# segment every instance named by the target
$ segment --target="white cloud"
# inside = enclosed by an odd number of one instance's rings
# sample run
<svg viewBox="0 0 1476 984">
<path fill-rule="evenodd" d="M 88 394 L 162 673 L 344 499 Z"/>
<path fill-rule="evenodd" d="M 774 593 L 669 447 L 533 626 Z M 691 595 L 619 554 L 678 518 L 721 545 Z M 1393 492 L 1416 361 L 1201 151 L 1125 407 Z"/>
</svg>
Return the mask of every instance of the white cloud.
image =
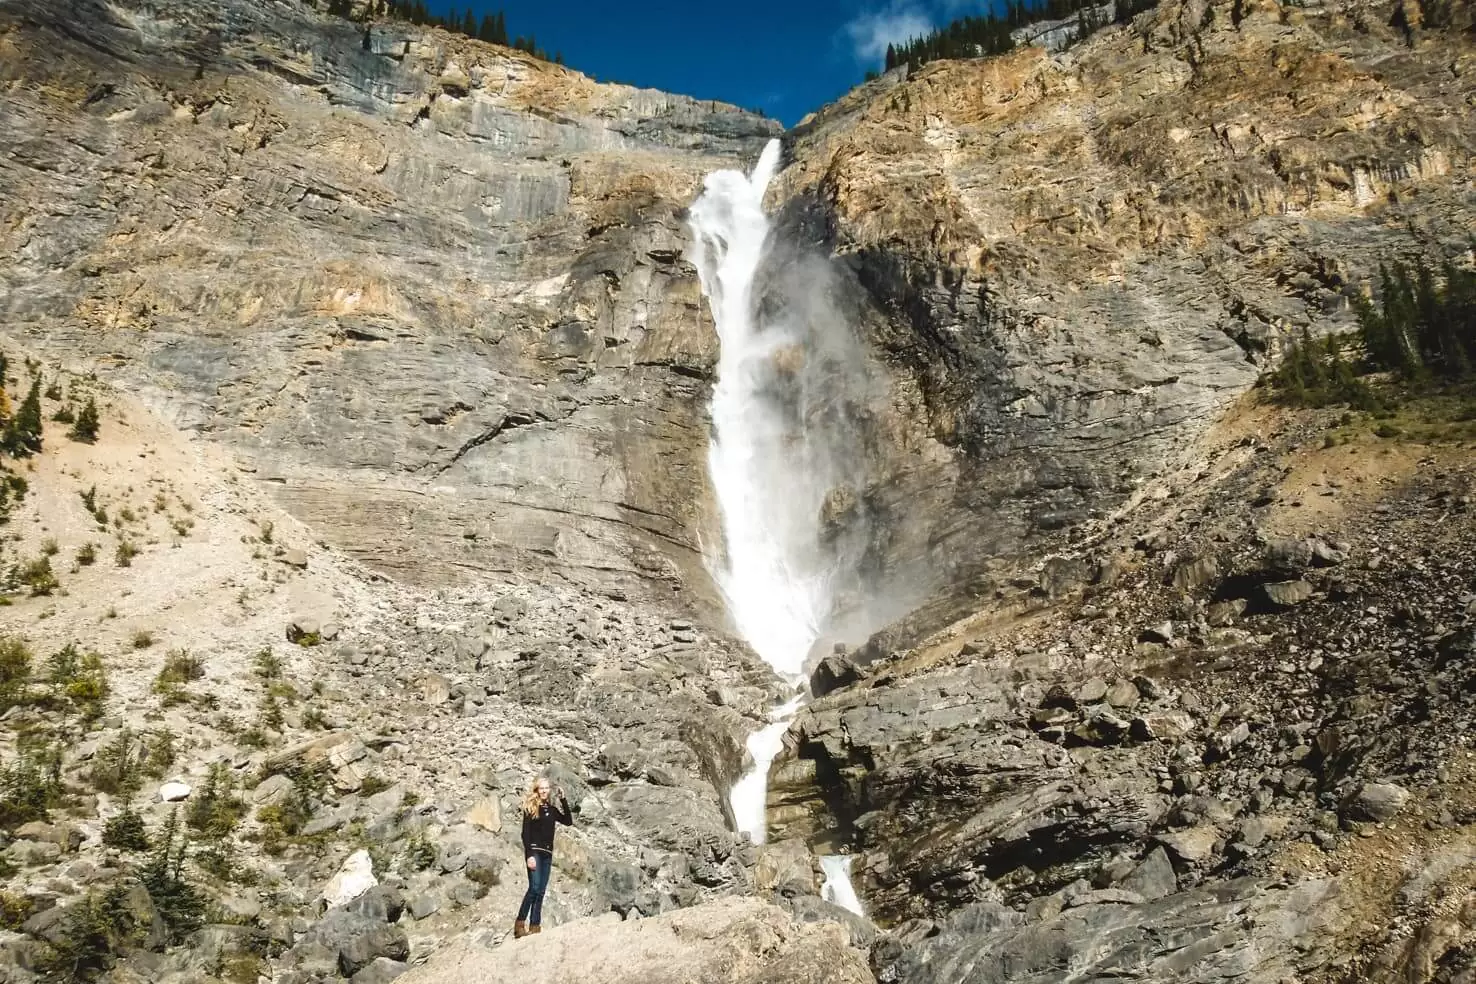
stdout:
<svg viewBox="0 0 1476 984">
<path fill-rule="evenodd" d="M 909 0 L 893 0 L 882 10 L 863 11 L 844 26 L 844 32 L 857 62 L 872 64 L 881 62 L 889 44 L 904 42 L 913 37 L 927 34 L 933 27 L 932 19 L 922 7 Z"/>
</svg>

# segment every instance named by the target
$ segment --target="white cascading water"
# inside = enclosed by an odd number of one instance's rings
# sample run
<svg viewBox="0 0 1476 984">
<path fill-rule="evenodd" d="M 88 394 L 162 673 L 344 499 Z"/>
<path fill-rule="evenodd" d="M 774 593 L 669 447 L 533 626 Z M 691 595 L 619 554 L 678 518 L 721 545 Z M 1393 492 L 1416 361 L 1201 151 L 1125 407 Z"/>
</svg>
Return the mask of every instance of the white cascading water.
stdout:
<svg viewBox="0 0 1476 984">
<path fill-rule="evenodd" d="M 852 858 L 844 855 L 825 855 L 820 858 L 824 881 L 821 890 L 821 896 L 824 900 L 854 913 L 859 916 L 865 916 L 864 908 L 851 882 L 850 873 Z"/>
<path fill-rule="evenodd" d="M 789 394 L 778 393 L 778 360 L 799 342 L 781 325 L 760 322 L 753 287 L 771 227 L 761 202 L 779 163 L 780 141 L 772 140 L 765 148 L 751 176 L 736 170 L 720 170 L 707 176 L 702 194 L 688 211 L 693 240 L 687 256 L 694 263 L 714 317 L 720 350 L 711 406 L 713 432 L 707 464 L 723 520 L 724 553 L 713 571 L 736 627 L 755 652 L 786 679 L 797 677 L 830 609 L 831 578 L 819 547 L 821 508 L 830 484 L 816 463 L 824 457 L 808 445 L 803 427 L 803 407 L 796 411 Z"/>
<path fill-rule="evenodd" d="M 804 441 L 792 418 L 770 393 L 776 354 L 793 341 L 781 330 L 764 328 L 757 315 L 754 284 L 770 229 L 761 201 L 779 163 L 780 143 L 775 139 L 766 146 L 751 176 L 736 170 L 720 170 L 707 176 L 702 194 L 688 211 L 692 242 L 688 252 L 710 306 L 720 343 L 717 378 L 711 398 L 712 436 L 707 464 L 723 521 L 724 547 L 722 558 L 710 558 L 716 580 L 738 632 L 779 675 L 797 681 L 828 604 L 826 579 L 809 573 L 817 559 L 819 500 L 810 489 L 797 448 Z M 764 842 L 768 768 L 781 747 L 783 735 L 801 700 L 796 698 L 771 711 L 770 724 L 751 734 L 746 745 L 755 765 L 733 788 L 730 798 L 736 825 L 756 843 Z M 806 500 L 814 503 L 805 515 Z"/>
<path fill-rule="evenodd" d="M 779 164 L 780 143 L 770 140 L 751 175 L 730 169 L 708 175 L 702 194 L 688 211 L 693 243 L 688 251 L 713 314 L 721 349 L 711 406 L 713 431 L 708 464 L 723 523 L 723 557 L 712 560 L 713 573 L 739 633 L 780 676 L 798 684 L 807 657 L 831 613 L 835 558 L 821 548 L 822 506 L 835 480 L 824 438 L 813 439 L 807 428 L 806 392 L 793 381 L 793 363 L 808 357 L 798 336 L 787 328 L 781 310 L 761 320 L 754 285 L 771 229 L 761 202 Z M 798 695 L 771 711 L 769 724 L 750 735 L 747 745 L 754 767 L 734 785 L 730 798 L 736 825 L 759 844 L 766 839 L 767 772 L 804 697 Z M 823 856 L 824 898 L 859 915 L 864 912 L 850 880 L 850 857 Z"/>
<path fill-rule="evenodd" d="M 737 828 L 749 833 L 754 843 L 763 843 L 766 835 L 766 807 L 768 770 L 782 745 L 782 738 L 794 714 L 799 708 L 802 698 L 797 696 L 770 712 L 770 724 L 752 733 L 747 739 L 746 746 L 753 760 L 753 768 L 735 784 L 730 794 L 730 800 Z"/>
</svg>

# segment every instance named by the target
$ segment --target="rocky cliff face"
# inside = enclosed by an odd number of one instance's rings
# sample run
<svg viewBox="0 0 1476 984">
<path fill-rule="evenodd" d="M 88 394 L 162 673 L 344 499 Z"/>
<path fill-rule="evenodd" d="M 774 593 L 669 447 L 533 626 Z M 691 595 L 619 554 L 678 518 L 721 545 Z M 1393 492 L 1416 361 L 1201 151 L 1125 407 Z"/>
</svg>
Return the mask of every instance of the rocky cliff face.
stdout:
<svg viewBox="0 0 1476 984">
<path fill-rule="evenodd" d="M 1244 393 L 1291 334 L 1348 326 L 1350 301 L 1382 258 L 1465 249 L 1472 228 L 1473 58 L 1468 5 L 1169 1 L 1070 50 L 904 69 L 859 89 L 790 132 L 772 201 L 783 234 L 763 281 L 766 301 L 793 294 L 796 271 L 825 270 L 809 321 L 853 332 L 875 388 L 845 406 L 860 477 L 826 500 L 836 539 L 859 556 L 863 580 L 844 601 L 852 635 L 904 610 L 797 720 L 773 775 L 774 843 L 758 851 L 729 832 L 723 797 L 741 763 L 741 740 L 782 688 L 721 630 L 699 549 L 716 531 L 703 466 L 715 341 L 689 264 L 681 212 L 708 170 L 750 162 L 777 126 L 733 108 L 618 86 L 440 32 L 329 19 L 298 3 L 0 1 L 0 291 L 7 347 L 133 393 L 107 404 L 106 433 L 163 415 L 210 453 L 166 455 L 210 537 L 145 553 L 148 593 L 79 566 L 63 597 L 18 600 L 2 624 L 51 649 L 96 623 L 127 695 L 191 742 L 180 767 L 195 783 L 222 756 L 244 775 L 316 753 L 338 769 L 311 822 L 392 845 L 392 883 L 358 907 L 319 913 L 316 896 L 350 839 L 292 845 L 259 894 L 284 915 L 242 915 L 283 981 L 397 971 L 470 923 L 499 920 L 519 896 L 512 811 L 529 775 L 551 767 L 585 807 L 559 873 L 555 918 L 650 914 L 751 890 L 787 906 L 731 903 L 600 933 L 616 948 L 693 931 L 692 967 L 741 980 L 854 980 L 863 946 L 880 981 L 1248 980 L 1469 982 L 1473 953 L 1469 455 L 1385 450 L 1369 432 L 1339 449 L 1314 450 L 1331 419 L 1256 410 Z M 136 655 L 107 612 L 174 628 L 244 720 L 264 686 L 243 661 L 290 614 L 277 586 L 339 620 L 344 643 L 301 656 L 293 680 L 321 679 L 339 728 L 325 746 L 298 710 L 248 751 L 204 708 L 155 705 L 153 654 Z M 43 459 L 13 559 L 102 535 L 76 503 L 93 475 L 117 513 L 179 438 L 155 423 L 121 457 Z M 97 835 L 118 804 L 81 798 L 85 866 L 68 831 L 6 832 L 17 885 L 48 881 L 0 973 L 29 981 L 66 889 L 108 883 Z M 1 718 L 7 755 L 44 725 L 71 748 L 65 781 L 79 783 L 126 721 L 61 722 L 46 708 Z M 819 899 L 809 846 L 848 850 L 882 936 L 842 917 Z M 539 951 L 484 953 L 474 940 L 451 958 L 458 973 L 522 972 Z M 279 564 L 261 494 L 290 515 L 294 560 Z M 622 967 L 551 937 L 543 949 L 620 981 Z M 162 547 L 171 527 L 144 507 L 119 534 Z M 178 953 L 127 968 L 149 979 L 202 971 Z M 444 838 L 429 870 L 409 867 L 423 837 Z M 247 495 L 221 475 L 227 459 L 256 485 Z M 359 796 L 371 768 L 396 786 Z"/>
<path fill-rule="evenodd" d="M 444 584 L 462 571 L 551 572 L 625 592 L 699 571 L 696 536 L 704 523 L 705 387 L 716 341 L 705 327 L 678 217 L 708 171 L 756 151 L 778 126 L 734 108 L 594 81 L 549 64 L 439 32 L 327 19 L 298 4 L 106 4 L 10 2 L 0 12 L 6 101 L 0 181 L 4 306 L 9 327 L 47 351 L 154 397 L 181 426 L 237 448 L 282 503 L 332 542 L 407 581 Z"/>
<path fill-rule="evenodd" d="M 1350 326 L 1350 299 L 1391 255 L 1459 254 L 1468 247 L 1472 187 L 1471 50 L 1457 5 L 1452 29 L 1404 32 L 1391 26 L 1388 4 L 1291 5 L 1170 2 L 1057 57 L 1032 47 L 1003 58 L 938 63 L 871 82 L 803 123 L 786 138 L 793 164 L 783 173 L 785 213 L 797 238 L 824 244 L 871 303 L 870 340 L 892 367 L 901 419 L 948 449 L 944 462 L 873 491 L 903 529 L 896 552 L 947 570 L 935 599 L 963 592 L 954 616 L 1000 584 L 972 578 L 991 558 L 1041 546 L 1131 501 L 1144 482 L 1182 464 L 1207 426 L 1255 380 L 1266 357 L 1296 333 Z"/>
</svg>

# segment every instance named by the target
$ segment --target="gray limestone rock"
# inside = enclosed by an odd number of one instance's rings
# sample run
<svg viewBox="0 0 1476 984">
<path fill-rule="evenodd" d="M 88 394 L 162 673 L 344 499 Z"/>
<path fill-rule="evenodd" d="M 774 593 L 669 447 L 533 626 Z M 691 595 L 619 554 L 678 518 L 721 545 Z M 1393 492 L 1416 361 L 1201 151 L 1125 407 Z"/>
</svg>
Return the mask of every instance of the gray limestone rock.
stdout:
<svg viewBox="0 0 1476 984">
<path fill-rule="evenodd" d="M 1348 807 L 1348 815 L 1354 819 L 1381 822 L 1393 819 L 1403 808 L 1410 798 L 1409 792 L 1398 784 L 1379 782 L 1363 784 L 1351 800 Z"/>
</svg>

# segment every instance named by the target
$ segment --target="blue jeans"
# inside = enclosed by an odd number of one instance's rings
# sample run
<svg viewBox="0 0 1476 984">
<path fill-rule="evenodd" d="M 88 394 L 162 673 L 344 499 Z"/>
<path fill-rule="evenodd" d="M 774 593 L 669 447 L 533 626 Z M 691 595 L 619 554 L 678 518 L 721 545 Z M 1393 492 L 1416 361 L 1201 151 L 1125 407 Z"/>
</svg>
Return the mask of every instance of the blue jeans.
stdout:
<svg viewBox="0 0 1476 984">
<path fill-rule="evenodd" d="M 528 888 L 523 898 L 518 914 L 518 919 L 527 921 L 529 925 L 541 925 L 541 907 L 550 877 L 552 856 L 549 852 L 533 851 L 529 855 L 535 859 L 535 867 L 527 869 L 528 879 Z"/>
</svg>

